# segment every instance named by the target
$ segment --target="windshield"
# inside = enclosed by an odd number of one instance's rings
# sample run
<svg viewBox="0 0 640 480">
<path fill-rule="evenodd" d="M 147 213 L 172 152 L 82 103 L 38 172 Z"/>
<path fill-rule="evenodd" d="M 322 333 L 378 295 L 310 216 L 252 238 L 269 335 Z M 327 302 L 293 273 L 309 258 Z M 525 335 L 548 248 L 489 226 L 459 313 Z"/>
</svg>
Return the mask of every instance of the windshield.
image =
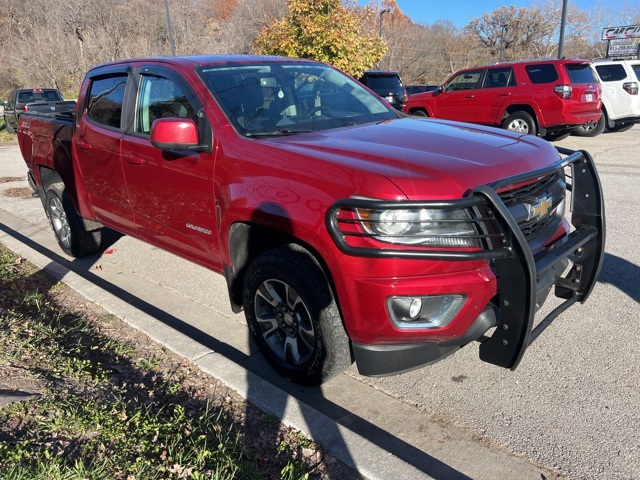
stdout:
<svg viewBox="0 0 640 480">
<path fill-rule="evenodd" d="M 340 72 L 323 64 L 313 63 L 256 62 L 237 64 L 225 64 L 198 68 L 198 73 L 237 131 L 246 137 L 273 136 L 323 130 L 365 123 L 382 121 L 397 118 L 397 114 L 353 80 Z"/>
</svg>

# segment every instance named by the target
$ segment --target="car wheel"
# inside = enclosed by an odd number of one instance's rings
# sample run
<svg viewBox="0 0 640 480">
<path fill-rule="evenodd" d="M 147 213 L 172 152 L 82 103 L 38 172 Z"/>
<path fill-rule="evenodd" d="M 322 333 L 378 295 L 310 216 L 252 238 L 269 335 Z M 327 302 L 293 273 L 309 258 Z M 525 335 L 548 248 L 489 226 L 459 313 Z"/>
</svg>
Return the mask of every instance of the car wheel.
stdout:
<svg viewBox="0 0 640 480">
<path fill-rule="evenodd" d="M 6 130 L 8 133 L 13 134 L 15 133 L 15 130 L 12 125 L 10 125 L 7 121 L 6 116 L 3 116 L 4 121 Z"/>
<path fill-rule="evenodd" d="M 608 130 L 611 132 L 624 132 L 629 130 L 636 124 L 634 123 L 624 123 L 622 124 L 618 124 Z"/>
<path fill-rule="evenodd" d="M 607 122 L 607 118 L 605 113 L 603 109 L 600 119 L 594 124 L 581 126 L 576 129 L 572 132 L 575 135 L 585 137 L 594 137 L 604 132 Z"/>
<path fill-rule="evenodd" d="M 502 128 L 508 130 L 520 133 L 535 135 L 537 134 L 537 129 L 535 120 L 530 114 L 524 111 L 517 111 L 508 116 L 502 123 Z"/>
<path fill-rule="evenodd" d="M 411 115 L 419 117 L 428 117 L 428 115 L 425 111 L 421 110 L 418 110 L 411 112 Z"/>
<path fill-rule="evenodd" d="M 246 273 L 243 293 L 245 314 L 252 337 L 268 362 L 282 375 L 296 382 L 306 384 L 319 384 L 339 374 L 351 365 L 352 361 L 348 337 L 343 326 L 341 316 L 326 278 L 318 265 L 308 252 L 296 245 L 288 245 L 268 251 L 258 256 L 249 267 Z"/>
<path fill-rule="evenodd" d="M 65 253 L 73 257 L 80 257 L 94 253 L 99 249 L 101 240 L 101 230 L 87 231 L 84 226 L 82 219 L 77 213 L 66 189 L 62 183 L 55 183 L 48 187 L 46 195 L 46 201 L 45 206 L 46 213 L 59 245 Z"/>
</svg>

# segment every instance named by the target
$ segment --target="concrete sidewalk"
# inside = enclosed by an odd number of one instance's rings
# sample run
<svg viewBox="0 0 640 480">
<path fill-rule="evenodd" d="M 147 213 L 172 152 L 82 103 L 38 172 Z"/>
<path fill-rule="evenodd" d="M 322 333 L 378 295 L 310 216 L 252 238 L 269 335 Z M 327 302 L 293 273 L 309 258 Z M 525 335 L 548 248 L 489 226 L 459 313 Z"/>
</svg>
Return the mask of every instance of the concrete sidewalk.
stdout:
<svg viewBox="0 0 640 480">
<path fill-rule="evenodd" d="M 242 316 L 223 315 L 203 305 L 185 301 L 184 297 L 125 271 L 109 268 L 97 271 L 92 266 L 101 260 L 95 256 L 73 261 L 61 253 L 48 227 L 29 223 L 0 209 L 0 242 L 134 327 L 143 331 L 156 341 L 189 360 L 236 391 L 263 410 L 281 418 L 283 422 L 319 442 L 337 458 L 371 479 L 527 479 L 558 478 L 552 472 L 473 440 L 467 432 L 425 416 L 416 409 L 364 384 L 356 378 L 353 370 L 318 388 L 301 387 L 282 379 L 269 368 L 250 343 Z M 139 243 L 141 249 L 149 247 Z"/>
</svg>

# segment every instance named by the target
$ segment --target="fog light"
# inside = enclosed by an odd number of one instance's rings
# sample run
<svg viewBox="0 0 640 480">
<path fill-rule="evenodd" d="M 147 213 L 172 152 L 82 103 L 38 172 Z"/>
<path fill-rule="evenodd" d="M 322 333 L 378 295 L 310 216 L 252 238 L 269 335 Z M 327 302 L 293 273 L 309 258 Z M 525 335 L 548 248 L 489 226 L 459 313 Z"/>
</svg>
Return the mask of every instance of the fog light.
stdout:
<svg viewBox="0 0 640 480">
<path fill-rule="evenodd" d="M 409 310 L 409 315 L 412 320 L 416 319 L 416 318 L 419 314 L 422 308 L 422 300 L 419 298 L 414 298 L 411 303 Z"/>
<path fill-rule="evenodd" d="M 388 311 L 393 322 L 397 327 L 405 329 L 419 329 L 440 328 L 445 326 L 451 322 L 460 311 L 466 299 L 465 295 L 455 294 L 457 295 L 447 295 L 411 297 L 390 297 L 387 301 Z"/>
</svg>

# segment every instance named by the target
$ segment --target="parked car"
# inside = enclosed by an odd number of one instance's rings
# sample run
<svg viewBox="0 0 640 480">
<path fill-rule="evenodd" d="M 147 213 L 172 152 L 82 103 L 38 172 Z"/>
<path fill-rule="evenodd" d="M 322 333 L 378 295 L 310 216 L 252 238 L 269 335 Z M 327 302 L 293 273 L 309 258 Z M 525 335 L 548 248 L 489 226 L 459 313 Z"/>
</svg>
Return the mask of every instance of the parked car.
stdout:
<svg viewBox="0 0 640 480">
<path fill-rule="evenodd" d="M 414 94 L 437 90 L 439 86 L 432 84 L 417 84 L 413 85 L 409 85 L 405 86 L 406 91 L 408 96 L 410 96 Z"/>
<path fill-rule="evenodd" d="M 316 61 L 273 57 L 224 55 L 124 60 L 91 68 L 82 84 L 75 114 L 23 113 L 18 128 L 18 145 L 61 249 L 72 257 L 98 252 L 103 226 L 150 243 L 224 275 L 233 312 L 244 310 L 250 334 L 267 361 L 284 376 L 303 383 L 320 383 L 342 372 L 355 360 L 361 375 L 392 375 L 433 363 L 478 340 L 481 360 L 514 370 L 532 341 L 563 311 L 585 301 L 595 286 L 604 255 L 605 226 L 603 196 L 594 161 L 587 152 L 557 149 L 541 139 L 491 128 L 439 120 L 427 121 L 403 115 L 355 80 L 332 67 Z M 557 307 L 538 323 L 534 319 L 548 296 L 557 296 Z M 568 338 L 556 343 L 571 348 L 579 340 Z"/>
<path fill-rule="evenodd" d="M 33 89 L 20 89 L 12 91 L 9 96 L 7 101 L 3 103 L 4 107 L 3 115 L 7 131 L 13 134 L 17 128 L 20 115 L 25 112 L 29 111 L 60 112 L 70 111 L 75 109 L 75 101 L 65 101 L 60 93 L 57 89 L 45 88 L 37 88 Z"/>
<path fill-rule="evenodd" d="M 632 60 L 595 60 L 591 67 L 602 84 L 602 115 L 598 123 L 580 127 L 574 131 L 575 135 L 592 137 L 601 133 L 606 129 L 612 132 L 629 130 L 636 123 L 640 122 L 640 97 L 639 93 L 640 73 L 640 59 Z"/>
<path fill-rule="evenodd" d="M 500 63 L 457 71 L 436 91 L 413 95 L 409 99 L 404 109 L 406 113 L 495 126 L 522 133 L 545 136 L 552 139 L 568 134 L 574 129 L 582 125 L 595 124 L 601 116 L 601 87 L 589 66 L 589 61 L 573 59 L 551 59 Z"/>
<path fill-rule="evenodd" d="M 378 95 L 389 102 L 395 109 L 402 110 L 407 100 L 407 93 L 403 83 L 398 72 L 382 70 L 367 70 L 359 80 L 363 84 L 373 91 Z"/>
</svg>

